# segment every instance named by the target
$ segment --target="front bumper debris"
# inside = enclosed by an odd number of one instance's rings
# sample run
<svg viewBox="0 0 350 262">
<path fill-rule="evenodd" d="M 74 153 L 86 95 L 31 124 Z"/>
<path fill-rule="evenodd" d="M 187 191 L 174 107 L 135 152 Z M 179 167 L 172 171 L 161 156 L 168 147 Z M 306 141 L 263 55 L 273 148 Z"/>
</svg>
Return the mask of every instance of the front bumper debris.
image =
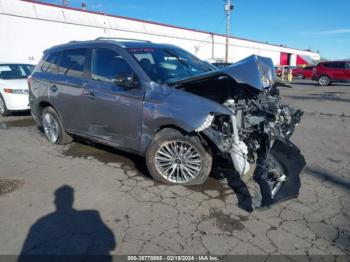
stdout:
<svg viewBox="0 0 350 262">
<path fill-rule="evenodd" d="M 257 182 L 260 188 L 261 198 L 261 207 L 265 206 L 269 206 L 276 203 L 297 197 L 301 186 L 300 178 L 300 174 L 306 164 L 304 157 L 296 146 L 289 141 L 278 139 L 274 143 L 271 150 L 259 156 L 258 162 L 253 177 L 255 182 Z M 274 176 L 276 172 L 282 172 L 278 176 Z"/>
</svg>

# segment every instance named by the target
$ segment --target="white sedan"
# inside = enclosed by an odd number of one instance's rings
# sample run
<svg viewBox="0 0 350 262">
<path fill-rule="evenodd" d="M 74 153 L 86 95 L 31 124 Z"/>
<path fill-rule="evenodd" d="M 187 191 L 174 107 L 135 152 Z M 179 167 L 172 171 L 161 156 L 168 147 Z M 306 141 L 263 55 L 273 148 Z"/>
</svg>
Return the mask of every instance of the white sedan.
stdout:
<svg viewBox="0 0 350 262">
<path fill-rule="evenodd" d="M 29 64 L 11 63 L 0 63 L 0 115 L 5 116 L 9 115 L 11 111 L 17 111 L 28 110 L 30 109 L 29 105 L 27 77 L 30 75 L 34 68 L 34 66 Z"/>
</svg>

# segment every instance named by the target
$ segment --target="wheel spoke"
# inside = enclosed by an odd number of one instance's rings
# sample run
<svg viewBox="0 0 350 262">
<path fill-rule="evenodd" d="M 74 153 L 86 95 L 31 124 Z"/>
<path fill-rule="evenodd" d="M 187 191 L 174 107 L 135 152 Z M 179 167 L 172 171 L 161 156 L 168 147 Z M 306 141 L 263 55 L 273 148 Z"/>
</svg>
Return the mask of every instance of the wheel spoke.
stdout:
<svg viewBox="0 0 350 262">
<path fill-rule="evenodd" d="M 59 132 L 59 125 L 57 121 L 51 114 L 52 113 L 45 113 L 43 117 L 43 125 L 45 133 L 47 137 L 51 143 L 55 143 L 57 141 Z"/>
<path fill-rule="evenodd" d="M 155 161 L 156 167 L 159 173 L 167 180 L 174 183 L 180 183 L 178 184 L 189 182 L 194 179 L 200 174 L 202 165 L 202 161 L 199 152 L 190 144 L 186 142 L 182 141 L 171 141 L 160 147 L 157 151 L 155 157 Z"/>
</svg>

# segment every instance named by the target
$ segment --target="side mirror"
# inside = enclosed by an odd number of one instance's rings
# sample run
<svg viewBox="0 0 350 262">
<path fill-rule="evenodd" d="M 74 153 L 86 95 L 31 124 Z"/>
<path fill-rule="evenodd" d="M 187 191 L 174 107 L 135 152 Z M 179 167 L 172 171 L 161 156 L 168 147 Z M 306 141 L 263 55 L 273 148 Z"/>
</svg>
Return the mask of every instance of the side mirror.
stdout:
<svg viewBox="0 0 350 262">
<path fill-rule="evenodd" d="M 137 87 L 139 84 L 139 82 L 136 75 L 132 72 L 122 72 L 115 76 L 114 82 L 115 84 L 126 88 L 129 89 Z"/>
</svg>

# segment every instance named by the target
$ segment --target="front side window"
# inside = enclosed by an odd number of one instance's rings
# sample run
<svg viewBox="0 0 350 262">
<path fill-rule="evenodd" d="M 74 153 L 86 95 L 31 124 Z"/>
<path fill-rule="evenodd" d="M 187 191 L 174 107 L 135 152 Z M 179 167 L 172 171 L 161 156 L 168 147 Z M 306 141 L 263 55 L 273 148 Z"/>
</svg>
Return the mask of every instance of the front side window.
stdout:
<svg viewBox="0 0 350 262">
<path fill-rule="evenodd" d="M 346 63 L 345 66 L 346 69 L 350 69 L 350 62 L 348 63 Z"/>
<path fill-rule="evenodd" d="M 25 64 L 0 64 L 0 79 L 5 79 L 3 80 L 10 79 L 17 79 L 26 78 L 32 73 L 34 66 Z"/>
<path fill-rule="evenodd" d="M 117 76 L 123 73 L 129 73 L 134 72 L 130 66 L 123 57 L 116 52 L 112 50 L 101 48 L 97 48 L 92 50 L 91 67 L 91 78 L 94 80 L 102 81 L 110 83 L 114 83 Z"/>
<path fill-rule="evenodd" d="M 152 81 L 159 83 L 168 83 L 189 77 L 198 75 L 215 69 L 214 67 L 206 63 L 184 50 L 177 48 L 128 48 L 129 52 L 133 55 L 143 69 Z"/>
<path fill-rule="evenodd" d="M 70 75 L 68 76 L 82 77 L 84 73 L 84 65 L 86 58 L 86 49 L 84 48 L 80 48 L 82 49 L 77 49 L 65 50 L 60 60 L 58 68 L 58 72 L 61 74 Z"/>
</svg>

